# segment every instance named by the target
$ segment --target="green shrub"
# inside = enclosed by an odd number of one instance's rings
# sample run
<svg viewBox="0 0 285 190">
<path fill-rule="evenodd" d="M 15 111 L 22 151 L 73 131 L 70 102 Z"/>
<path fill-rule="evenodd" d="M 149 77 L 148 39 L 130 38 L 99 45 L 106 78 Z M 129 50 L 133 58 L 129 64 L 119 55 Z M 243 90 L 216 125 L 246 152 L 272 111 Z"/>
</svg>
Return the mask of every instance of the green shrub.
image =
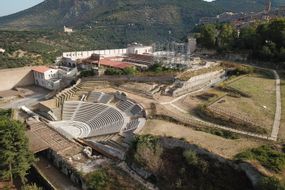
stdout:
<svg viewBox="0 0 285 190">
<path fill-rule="evenodd" d="M 183 155 L 189 165 L 194 165 L 194 166 L 198 164 L 199 162 L 198 158 L 199 159 L 196 153 L 196 152 L 193 151 L 189 149 L 190 150 L 185 150 L 183 153 Z"/>
<path fill-rule="evenodd" d="M 94 70 L 88 70 L 84 71 L 81 71 L 80 73 L 80 77 L 85 77 L 94 76 L 95 74 Z"/>
<path fill-rule="evenodd" d="M 259 183 L 258 183 L 257 187 L 259 187 L 256 189 L 261 190 L 285 190 L 285 185 L 278 180 L 277 178 L 273 177 L 264 177 L 264 179 L 263 177 Z"/>
<path fill-rule="evenodd" d="M 0 109 L 0 116 L 6 117 L 10 118 L 12 114 L 12 110 L 10 109 L 5 110 L 7 109 Z"/>
<path fill-rule="evenodd" d="M 103 190 L 107 187 L 108 183 L 108 176 L 105 170 L 101 169 L 98 170 L 93 172 L 89 174 L 88 175 L 86 179 L 87 185 L 88 190 Z"/>
<path fill-rule="evenodd" d="M 197 168 L 202 171 L 202 173 L 206 174 L 208 171 L 208 162 L 202 159 L 200 159 L 196 152 L 193 151 L 189 149 L 183 152 L 183 155 L 185 159 L 188 164 L 189 165 L 193 166 Z"/>
<path fill-rule="evenodd" d="M 43 190 L 40 186 L 39 188 L 36 184 L 32 184 L 30 185 L 24 185 L 26 186 L 22 187 L 22 190 Z"/>
<path fill-rule="evenodd" d="M 107 75 L 123 75 L 124 74 L 122 70 L 110 68 L 106 69 L 104 74 Z"/>
<path fill-rule="evenodd" d="M 124 75 L 134 75 L 138 72 L 137 71 L 135 67 L 128 67 L 122 70 L 122 71 Z"/>
<path fill-rule="evenodd" d="M 260 164 L 267 168 L 276 172 L 278 172 L 282 171 L 285 167 L 285 155 L 284 153 L 274 149 L 274 148 L 268 145 L 265 145 L 258 148 L 254 148 L 241 153 L 235 156 L 237 158 L 235 159 L 244 160 L 256 160 L 260 162 Z"/>
<path fill-rule="evenodd" d="M 154 136 L 148 135 L 142 135 L 144 136 L 139 136 L 137 140 L 137 144 L 142 145 L 144 145 L 152 150 L 156 150 L 155 149 L 158 143 L 159 139 L 159 138 Z"/>
</svg>

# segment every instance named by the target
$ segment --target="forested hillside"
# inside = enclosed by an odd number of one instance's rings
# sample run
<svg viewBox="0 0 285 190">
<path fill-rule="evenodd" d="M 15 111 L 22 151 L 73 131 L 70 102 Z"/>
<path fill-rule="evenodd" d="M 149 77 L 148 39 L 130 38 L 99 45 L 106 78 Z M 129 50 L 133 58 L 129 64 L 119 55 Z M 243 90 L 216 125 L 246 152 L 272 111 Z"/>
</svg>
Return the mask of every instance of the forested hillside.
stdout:
<svg viewBox="0 0 285 190">
<path fill-rule="evenodd" d="M 188 27 L 196 23 L 201 17 L 208 16 L 213 16 L 224 11 L 251 11 L 262 10 L 264 5 L 262 0 L 241 0 L 237 1 L 227 0 L 217 0 L 211 3 L 200 0 L 184 0 L 182 1 L 162 0 L 86 0 L 47 0 L 36 6 L 21 12 L 8 16 L 0 18 L 0 28 L 21 30 L 26 29 L 53 28 L 60 28 L 64 25 L 67 25 L 75 27 L 83 26 L 104 27 L 112 25 L 126 25 L 130 24 L 145 25 L 153 25 L 183 27 Z M 274 5 L 278 5 L 276 2 Z"/>
<path fill-rule="evenodd" d="M 204 48 L 217 50 L 219 53 L 236 52 L 246 52 L 249 54 L 249 58 L 251 58 L 263 61 L 272 61 L 281 63 L 284 68 L 285 54 L 285 18 L 280 18 L 263 23 L 257 23 L 243 28 L 238 31 L 235 27 L 230 24 L 211 24 L 203 25 L 199 27 L 199 32 L 197 35 L 197 40 L 199 45 Z"/>
<path fill-rule="evenodd" d="M 0 55 L 0 68 L 17 67 L 26 65 L 49 64 L 64 51 L 83 50 L 125 47 L 128 43 L 136 41 L 146 44 L 150 44 L 154 42 L 165 41 L 171 39 L 177 41 L 181 40 L 187 36 L 202 16 L 214 16 L 225 11 L 251 11 L 262 10 L 264 5 L 262 0 L 241 0 L 237 1 L 227 0 L 219 0 L 210 3 L 199 0 L 181 0 L 177 1 L 169 0 L 80 0 L 47 0 L 39 5 L 12 15 L 0 18 L 0 48 L 6 49 L 6 53 Z M 74 33 L 70 35 L 63 33 L 63 25 L 73 27 Z"/>
</svg>

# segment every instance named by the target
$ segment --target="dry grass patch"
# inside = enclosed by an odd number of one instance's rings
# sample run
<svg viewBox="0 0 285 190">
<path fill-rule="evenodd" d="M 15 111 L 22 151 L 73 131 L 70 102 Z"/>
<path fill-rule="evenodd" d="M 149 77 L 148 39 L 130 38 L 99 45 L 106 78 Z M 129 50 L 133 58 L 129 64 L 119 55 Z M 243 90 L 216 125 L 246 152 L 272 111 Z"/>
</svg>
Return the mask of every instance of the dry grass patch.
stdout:
<svg viewBox="0 0 285 190">
<path fill-rule="evenodd" d="M 241 120 L 249 121 L 259 126 L 265 130 L 269 133 L 271 132 L 275 114 L 276 101 L 276 97 L 275 80 L 269 77 L 254 74 L 240 79 L 229 84 L 229 87 L 236 89 L 248 95 L 251 98 L 243 97 L 237 98 L 235 97 L 227 96 L 218 101 L 211 105 L 211 109 L 214 110 L 216 109 L 233 116 L 234 117 L 240 117 Z"/>
<path fill-rule="evenodd" d="M 197 131 L 191 128 L 165 121 L 159 120 L 149 120 L 146 124 L 141 133 L 145 135 L 148 134 L 156 136 L 169 136 L 180 139 L 184 139 L 188 142 L 199 146 L 227 158 L 233 158 L 237 154 L 250 148 L 259 147 L 262 143 L 263 145 L 262 141 L 251 139 L 246 138 L 242 138 L 235 140 L 227 139 L 214 135 L 205 132 Z"/>
</svg>

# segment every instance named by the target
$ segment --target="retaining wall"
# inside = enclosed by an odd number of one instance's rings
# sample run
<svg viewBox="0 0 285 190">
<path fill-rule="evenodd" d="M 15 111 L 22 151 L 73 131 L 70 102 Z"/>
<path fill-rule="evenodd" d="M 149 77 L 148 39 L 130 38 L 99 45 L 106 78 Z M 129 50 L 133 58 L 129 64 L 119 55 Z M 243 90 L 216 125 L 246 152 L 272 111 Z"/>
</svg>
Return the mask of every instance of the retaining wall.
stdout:
<svg viewBox="0 0 285 190">
<path fill-rule="evenodd" d="M 23 67 L 19 68 L 5 69 L 0 70 L 0 91 L 9 90 L 13 88 L 18 87 L 32 85 L 34 84 L 34 78 L 32 72 L 32 67 Z"/>
</svg>

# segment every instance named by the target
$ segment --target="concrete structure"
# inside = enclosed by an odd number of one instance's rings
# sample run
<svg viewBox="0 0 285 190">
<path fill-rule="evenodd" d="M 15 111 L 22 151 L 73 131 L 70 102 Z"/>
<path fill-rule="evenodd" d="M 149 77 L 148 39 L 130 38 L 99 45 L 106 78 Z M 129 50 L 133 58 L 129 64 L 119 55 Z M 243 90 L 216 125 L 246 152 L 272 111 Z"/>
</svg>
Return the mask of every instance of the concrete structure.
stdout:
<svg viewBox="0 0 285 190">
<path fill-rule="evenodd" d="M 196 38 L 190 37 L 188 39 L 188 52 L 186 53 L 190 54 L 194 53 L 197 48 L 197 42 Z"/>
<path fill-rule="evenodd" d="M 68 52 L 64 52 L 62 55 L 63 58 L 68 58 L 74 61 L 75 61 L 78 59 L 86 59 L 93 55 L 94 54 L 100 55 L 101 58 L 120 57 L 127 56 L 125 55 L 132 54 L 152 54 L 153 50 L 152 46 L 144 46 L 141 44 L 133 43 L 135 44 L 130 45 L 126 48 L 120 49 L 114 49 L 96 50 L 86 51 Z"/>
<path fill-rule="evenodd" d="M 64 58 L 68 58 L 74 61 L 75 61 L 79 59 L 86 59 L 92 55 L 94 54 L 98 54 L 102 57 L 108 58 L 109 57 L 123 56 L 127 53 L 127 49 L 107 49 L 105 50 L 96 50 L 86 51 L 68 52 L 64 52 L 62 56 Z"/>
<path fill-rule="evenodd" d="M 32 71 L 32 67 L 20 67 L 22 68 L 5 69 L 1 69 L 0 72 L 0 91 L 3 91 L 12 89 L 12 88 L 25 86 L 32 85 L 34 84 L 34 80 Z"/>
<path fill-rule="evenodd" d="M 127 54 L 152 54 L 153 52 L 153 47 L 151 46 L 143 46 L 142 44 L 134 43 L 132 44 L 130 44 L 127 49 Z"/>
<path fill-rule="evenodd" d="M 127 133 L 132 132 L 143 127 L 146 121 L 145 117 L 146 115 L 143 107 L 130 100 L 126 99 L 127 100 L 118 99 L 117 96 L 100 92 L 93 92 L 95 91 L 89 93 L 88 98 L 87 97 L 88 102 L 82 101 L 64 101 L 62 109 L 62 120 L 60 121 L 50 122 L 54 129 L 68 138 L 87 138 L 113 134 L 119 134 L 124 135 Z M 118 102 L 114 106 L 109 102 Z"/>
<path fill-rule="evenodd" d="M 173 92 L 173 96 L 176 97 L 186 94 L 210 85 L 222 80 L 224 78 L 225 78 L 226 73 L 224 70 L 220 70 L 218 71 L 210 72 L 196 76 L 192 77 L 187 81 L 183 82 L 179 81 L 177 81 L 177 86 L 180 86 L 180 88 L 179 88 L 174 91 Z"/>
<path fill-rule="evenodd" d="M 69 27 L 64 26 L 64 32 L 67 33 L 72 33 L 73 31 L 73 29 L 71 28 L 67 28 Z"/>
<path fill-rule="evenodd" d="M 61 67 L 51 68 L 44 66 L 40 66 L 32 69 L 35 82 L 35 84 L 50 90 L 56 90 L 60 88 L 61 86 L 61 81 L 64 79 L 72 79 L 76 77 L 77 72 L 77 68 L 73 68 Z"/>
<path fill-rule="evenodd" d="M 271 10 L 272 3 L 271 0 L 265 0 L 265 13 L 269 13 Z"/>
</svg>

